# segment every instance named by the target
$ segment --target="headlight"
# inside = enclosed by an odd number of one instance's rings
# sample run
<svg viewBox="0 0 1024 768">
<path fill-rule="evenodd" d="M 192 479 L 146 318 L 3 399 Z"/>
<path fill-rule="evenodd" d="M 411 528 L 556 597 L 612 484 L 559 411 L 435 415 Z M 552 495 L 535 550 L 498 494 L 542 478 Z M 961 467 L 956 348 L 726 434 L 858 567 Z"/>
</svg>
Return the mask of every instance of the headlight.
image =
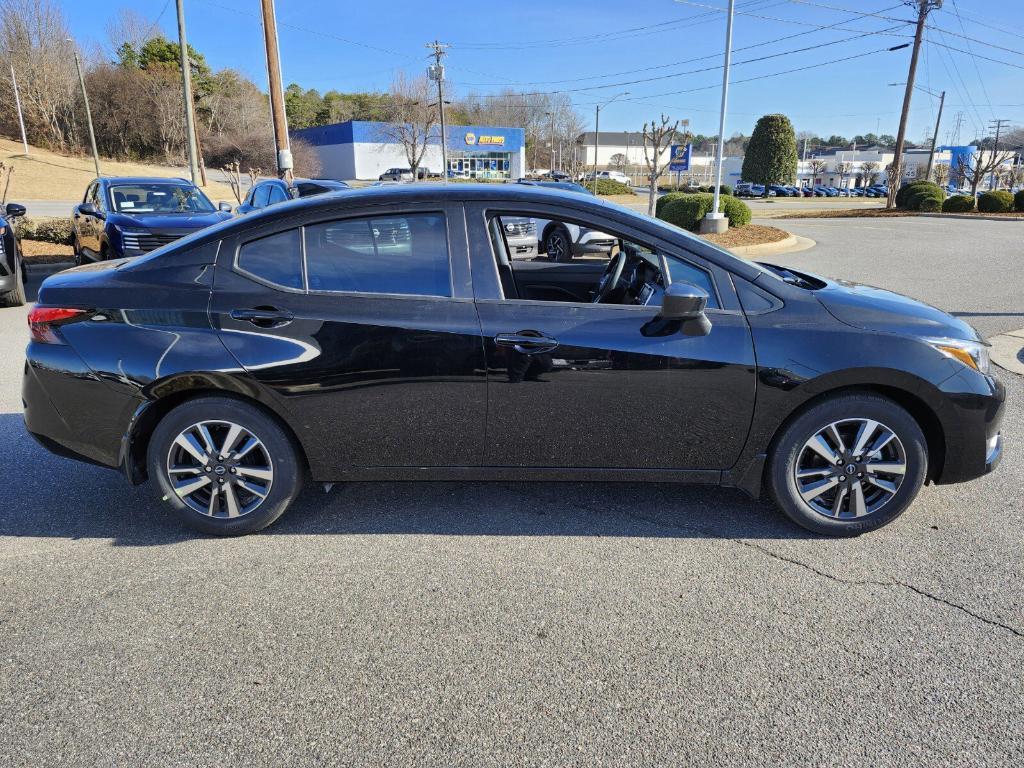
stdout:
<svg viewBox="0 0 1024 768">
<path fill-rule="evenodd" d="M 925 341 L 942 354 L 986 375 L 990 374 L 990 361 L 988 345 L 978 342 L 939 338 L 925 339 Z"/>
</svg>

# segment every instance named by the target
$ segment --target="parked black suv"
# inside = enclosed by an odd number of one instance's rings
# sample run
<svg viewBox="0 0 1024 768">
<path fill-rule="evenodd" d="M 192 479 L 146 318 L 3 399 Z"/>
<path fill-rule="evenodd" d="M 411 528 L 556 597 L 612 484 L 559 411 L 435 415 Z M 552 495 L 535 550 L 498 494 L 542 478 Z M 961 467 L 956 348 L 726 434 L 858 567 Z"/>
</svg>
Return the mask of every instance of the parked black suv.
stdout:
<svg viewBox="0 0 1024 768">
<path fill-rule="evenodd" d="M 319 482 L 429 479 L 678 481 L 739 487 L 756 496 L 764 487 L 792 520 L 814 531 L 847 536 L 877 528 L 903 513 L 926 481 L 954 484 L 993 470 L 1001 457 L 1004 389 L 989 369 L 986 345 L 968 324 L 931 307 L 889 292 L 739 259 L 678 228 L 588 196 L 521 185 L 421 185 L 374 188 L 292 201 L 203 230 L 138 260 L 64 271 L 45 280 L 32 313 L 23 389 L 26 428 L 53 451 L 122 470 L 131 483 L 150 478 L 184 522 L 213 534 L 241 534 L 268 526 L 288 508 L 307 475 Z M 523 217 L 564 222 L 609 233 L 617 240 L 611 254 L 567 262 L 511 259 L 502 219 Z"/>
<path fill-rule="evenodd" d="M 14 230 L 14 219 L 24 215 L 26 211 L 25 206 L 15 203 L 8 203 L 0 216 L 0 306 L 21 306 L 26 302 L 25 279 L 25 267 L 19 241 Z"/>
</svg>

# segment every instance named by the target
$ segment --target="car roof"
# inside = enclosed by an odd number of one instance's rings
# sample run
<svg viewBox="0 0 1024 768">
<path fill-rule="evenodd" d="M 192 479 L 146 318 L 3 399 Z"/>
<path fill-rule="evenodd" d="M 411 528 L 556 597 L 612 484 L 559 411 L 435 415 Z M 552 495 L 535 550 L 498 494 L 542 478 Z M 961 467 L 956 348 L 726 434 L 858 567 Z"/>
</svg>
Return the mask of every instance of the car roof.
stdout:
<svg viewBox="0 0 1024 768">
<path fill-rule="evenodd" d="M 165 183 L 175 185 L 179 185 L 194 186 L 191 181 L 180 177 L 153 177 L 131 176 L 124 176 L 122 177 L 101 177 L 97 180 L 101 183 L 107 185 L 124 183 L 132 184 Z"/>
</svg>

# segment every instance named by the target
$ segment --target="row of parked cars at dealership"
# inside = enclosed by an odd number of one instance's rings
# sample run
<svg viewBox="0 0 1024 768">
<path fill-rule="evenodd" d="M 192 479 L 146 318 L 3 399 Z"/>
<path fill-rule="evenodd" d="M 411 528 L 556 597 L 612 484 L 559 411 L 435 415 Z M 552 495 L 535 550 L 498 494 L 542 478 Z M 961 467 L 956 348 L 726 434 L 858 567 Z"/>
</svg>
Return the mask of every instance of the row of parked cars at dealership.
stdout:
<svg viewBox="0 0 1024 768">
<path fill-rule="evenodd" d="M 765 185 L 741 182 L 735 186 L 734 194 L 738 197 L 864 197 L 888 197 L 888 188 L 884 185 L 875 185 L 867 187 L 837 188 L 832 186 L 818 185 L 797 186 L 793 185 Z"/>
</svg>

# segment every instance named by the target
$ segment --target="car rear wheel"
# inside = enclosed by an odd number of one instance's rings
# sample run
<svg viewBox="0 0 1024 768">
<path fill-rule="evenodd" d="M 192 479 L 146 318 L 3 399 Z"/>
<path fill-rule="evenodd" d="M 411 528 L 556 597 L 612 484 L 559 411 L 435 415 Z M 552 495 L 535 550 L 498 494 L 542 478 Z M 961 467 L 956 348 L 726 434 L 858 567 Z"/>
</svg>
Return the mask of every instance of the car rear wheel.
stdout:
<svg viewBox="0 0 1024 768">
<path fill-rule="evenodd" d="M 151 438 L 147 456 L 150 477 L 155 479 L 163 495 L 184 523 L 202 532 L 217 535 L 241 535 L 261 530 L 275 521 L 286 511 L 301 489 L 302 472 L 296 449 L 289 437 L 276 421 L 256 407 L 234 399 L 221 397 L 203 397 L 185 403 L 172 410 L 160 421 Z"/>
<path fill-rule="evenodd" d="M 544 239 L 544 247 L 549 259 L 558 262 L 568 262 L 572 260 L 571 242 L 567 232 L 563 229 L 559 227 L 550 230 Z"/>
<path fill-rule="evenodd" d="M 769 457 L 769 485 L 772 497 L 785 514 L 798 524 L 814 532 L 832 535 L 857 535 L 883 526 L 895 519 L 911 504 L 924 482 L 927 469 L 927 444 L 921 428 L 910 414 L 894 402 L 884 397 L 865 393 L 836 396 L 811 407 L 791 422 L 776 441 Z"/>
<path fill-rule="evenodd" d="M 14 285 L 12 289 L 0 295 L 0 304 L 10 307 L 23 306 L 26 302 L 25 278 L 22 265 L 16 259 L 15 266 Z"/>
</svg>

